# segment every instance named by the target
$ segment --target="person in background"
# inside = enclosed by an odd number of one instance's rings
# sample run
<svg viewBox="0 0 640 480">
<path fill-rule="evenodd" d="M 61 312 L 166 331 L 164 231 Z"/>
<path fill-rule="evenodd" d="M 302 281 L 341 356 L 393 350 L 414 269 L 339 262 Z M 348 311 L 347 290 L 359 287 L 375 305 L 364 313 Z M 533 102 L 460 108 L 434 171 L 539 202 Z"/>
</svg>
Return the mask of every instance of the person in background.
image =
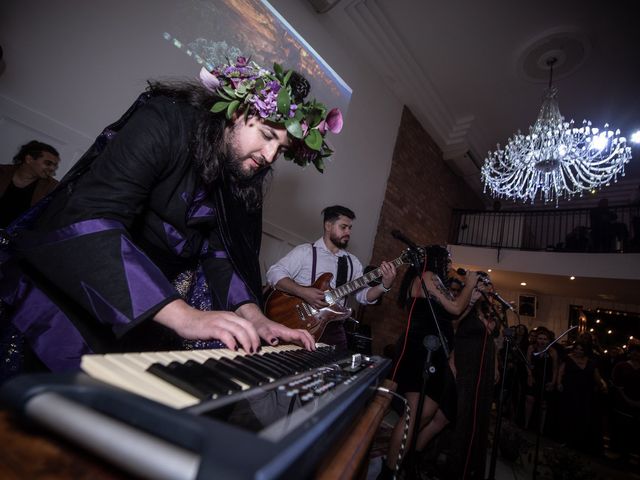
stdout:
<svg viewBox="0 0 640 480">
<path fill-rule="evenodd" d="M 601 454 L 603 450 L 602 437 L 602 413 L 597 400 L 597 392 L 607 392 L 607 386 L 600 374 L 596 364 L 592 357 L 590 344 L 586 342 L 576 341 L 571 350 L 562 361 L 559 369 L 557 389 L 560 394 L 560 418 L 564 424 L 562 432 L 568 446 L 592 454 Z"/>
<path fill-rule="evenodd" d="M 418 456 L 434 437 L 456 418 L 457 399 L 455 376 L 454 335 L 452 319 L 460 316 L 467 309 L 479 277 L 477 272 L 467 272 L 465 285 L 458 297 L 454 297 L 444 283 L 448 279 L 451 261 L 449 253 L 444 246 L 433 245 L 426 248 L 426 262 L 421 273 L 412 265 L 404 275 L 397 302 L 410 313 L 406 333 L 399 339 L 398 357 L 392 378 L 398 385 L 398 392 L 404 395 L 412 412 L 406 444 L 411 445 L 416 414 L 423 380 L 423 373 L 428 356 L 425 341 L 433 347 L 440 343 L 429 340 L 439 338 L 436 322 L 439 326 L 446 345 L 435 348 L 430 359 L 436 371 L 427 379 L 422 415 L 418 421 L 420 426 L 415 444 L 415 452 Z M 404 419 L 400 419 L 393 430 L 386 461 L 378 478 L 391 478 L 403 442 Z M 421 277 L 426 287 L 427 298 L 421 284 Z M 415 466 L 416 457 L 410 462 Z M 445 353 L 445 346 L 449 357 Z"/>
<path fill-rule="evenodd" d="M 363 266 L 356 256 L 346 251 L 351 235 L 355 215 L 353 211 L 343 206 L 335 205 L 323 208 L 323 236 L 312 244 L 308 243 L 297 246 L 281 259 L 269 268 L 266 275 L 268 283 L 275 289 L 300 298 L 318 310 L 328 306 L 324 291 L 314 286 L 314 282 L 325 272 L 333 275 L 330 284 L 332 289 L 363 276 Z M 391 263 L 382 261 L 380 268 L 383 274 L 380 283 L 375 286 L 365 286 L 355 292 L 354 296 L 358 302 L 365 305 L 377 302 L 391 287 L 396 276 L 395 266 Z M 344 322 L 335 321 L 328 324 L 323 334 L 319 339 L 320 342 L 334 345 L 341 350 L 347 350 L 347 340 Z M 347 302 L 346 298 L 340 302 Z"/>
<path fill-rule="evenodd" d="M 53 178 L 60 163 L 59 153 L 55 148 L 48 144 L 33 140 L 21 146 L 18 152 L 14 157 L 12 165 L 0 165 L 0 228 L 5 228 L 23 213 L 55 188 L 58 182 Z"/>
<path fill-rule="evenodd" d="M 612 433 L 611 443 L 614 449 L 621 454 L 622 460 L 628 462 L 633 454 L 640 454 L 640 396 L 640 340 L 634 338 L 628 341 L 627 350 L 627 359 L 621 361 L 614 366 L 612 373 L 613 410 L 611 419 Z"/>
<path fill-rule="evenodd" d="M 536 343 L 529 346 L 527 354 L 528 363 L 530 367 L 527 372 L 527 390 L 525 404 L 525 418 L 524 429 L 529 428 L 530 422 L 534 412 L 534 407 L 538 405 L 538 428 L 544 429 L 545 415 L 550 392 L 553 392 L 556 384 L 559 365 L 557 351 L 553 348 L 548 349 L 546 353 L 547 359 L 544 354 L 537 355 L 535 354 L 543 351 L 548 346 L 552 339 L 551 333 L 545 328 L 539 327 L 536 331 Z"/>
</svg>

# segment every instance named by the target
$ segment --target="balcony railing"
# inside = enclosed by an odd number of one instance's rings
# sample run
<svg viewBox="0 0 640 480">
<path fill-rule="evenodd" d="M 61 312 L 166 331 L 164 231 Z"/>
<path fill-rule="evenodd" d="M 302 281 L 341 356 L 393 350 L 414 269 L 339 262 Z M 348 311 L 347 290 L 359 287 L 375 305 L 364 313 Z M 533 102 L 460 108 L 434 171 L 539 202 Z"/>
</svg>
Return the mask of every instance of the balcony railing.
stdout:
<svg viewBox="0 0 640 480">
<path fill-rule="evenodd" d="M 579 252 L 640 252 L 640 205 L 618 207 L 552 210 L 490 211 L 454 210 L 449 237 L 450 244 L 482 247 Z"/>
</svg>

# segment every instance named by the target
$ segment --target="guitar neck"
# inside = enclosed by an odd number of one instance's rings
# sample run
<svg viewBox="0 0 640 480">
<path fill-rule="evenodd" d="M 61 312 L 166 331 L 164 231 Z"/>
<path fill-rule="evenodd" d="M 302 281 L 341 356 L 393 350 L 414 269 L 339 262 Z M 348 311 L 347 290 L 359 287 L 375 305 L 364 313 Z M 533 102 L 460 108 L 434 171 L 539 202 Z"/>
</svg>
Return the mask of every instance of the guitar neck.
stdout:
<svg viewBox="0 0 640 480">
<path fill-rule="evenodd" d="M 379 267 L 358 278 L 340 286 L 330 291 L 329 294 L 336 300 L 346 296 L 357 290 L 366 286 L 370 282 L 377 279 L 382 276 L 382 272 Z M 390 263 L 397 267 L 405 263 L 402 257 L 398 257 Z"/>
</svg>

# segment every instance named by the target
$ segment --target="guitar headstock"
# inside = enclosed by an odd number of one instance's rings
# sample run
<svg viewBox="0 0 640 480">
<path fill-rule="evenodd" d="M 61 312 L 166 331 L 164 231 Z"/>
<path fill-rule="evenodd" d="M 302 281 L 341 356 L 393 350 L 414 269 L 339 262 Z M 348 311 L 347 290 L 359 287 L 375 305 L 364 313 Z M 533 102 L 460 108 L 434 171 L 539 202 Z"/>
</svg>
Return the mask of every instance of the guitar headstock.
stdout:
<svg viewBox="0 0 640 480">
<path fill-rule="evenodd" d="M 400 257 L 404 264 L 412 264 L 416 262 L 420 263 L 424 262 L 425 257 L 426 253 L 426 249 L 423 247 L 417 247 L 415 248 L 408 248 L 403 251 Z"/>
</svg>

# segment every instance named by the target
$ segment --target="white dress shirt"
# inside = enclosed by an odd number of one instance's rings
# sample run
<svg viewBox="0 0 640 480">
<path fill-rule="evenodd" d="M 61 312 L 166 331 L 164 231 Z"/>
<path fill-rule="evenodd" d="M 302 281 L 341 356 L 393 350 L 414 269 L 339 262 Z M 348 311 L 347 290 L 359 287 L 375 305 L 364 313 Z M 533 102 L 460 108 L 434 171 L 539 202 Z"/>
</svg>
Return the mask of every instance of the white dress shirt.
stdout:
<svg viewBox="0 0 640 480">
<path fill-rule="evenodd" d="M 335 288 L 338 260 L 340 256 L 346 255 L 350 257 L 351 263 L 347 262 L 349 269 L 347 273 L 347 281 L 355 280 L 363 275 L 362 263 L 353 255 L 342 249 L 335 254 L 330 251 L 325 244 L 324 239 L 320 238 L 313 244 L 316 248 L 317 257 L 316 266 L 316 279 L 311 279 L 313 259 L 312 247 L 309 243 L 298 245 L 269 269 L 266 274 L 267 281 L 271 286 L 275 286 L 281 279 L 289 277 L 297 283 L 304 286 L 309 286 L 322 274 L 328 272 L 334 274 L 330 284 L 331 288 Z M 376 302 L 369 302 L 365 296 L 371 287 L 366 287 L 357 291 L 354 295 L 357 301 L 362 304 L 371 304 Z M 351 271 L 351 264 L 354 270 Z"/>
</svg>

